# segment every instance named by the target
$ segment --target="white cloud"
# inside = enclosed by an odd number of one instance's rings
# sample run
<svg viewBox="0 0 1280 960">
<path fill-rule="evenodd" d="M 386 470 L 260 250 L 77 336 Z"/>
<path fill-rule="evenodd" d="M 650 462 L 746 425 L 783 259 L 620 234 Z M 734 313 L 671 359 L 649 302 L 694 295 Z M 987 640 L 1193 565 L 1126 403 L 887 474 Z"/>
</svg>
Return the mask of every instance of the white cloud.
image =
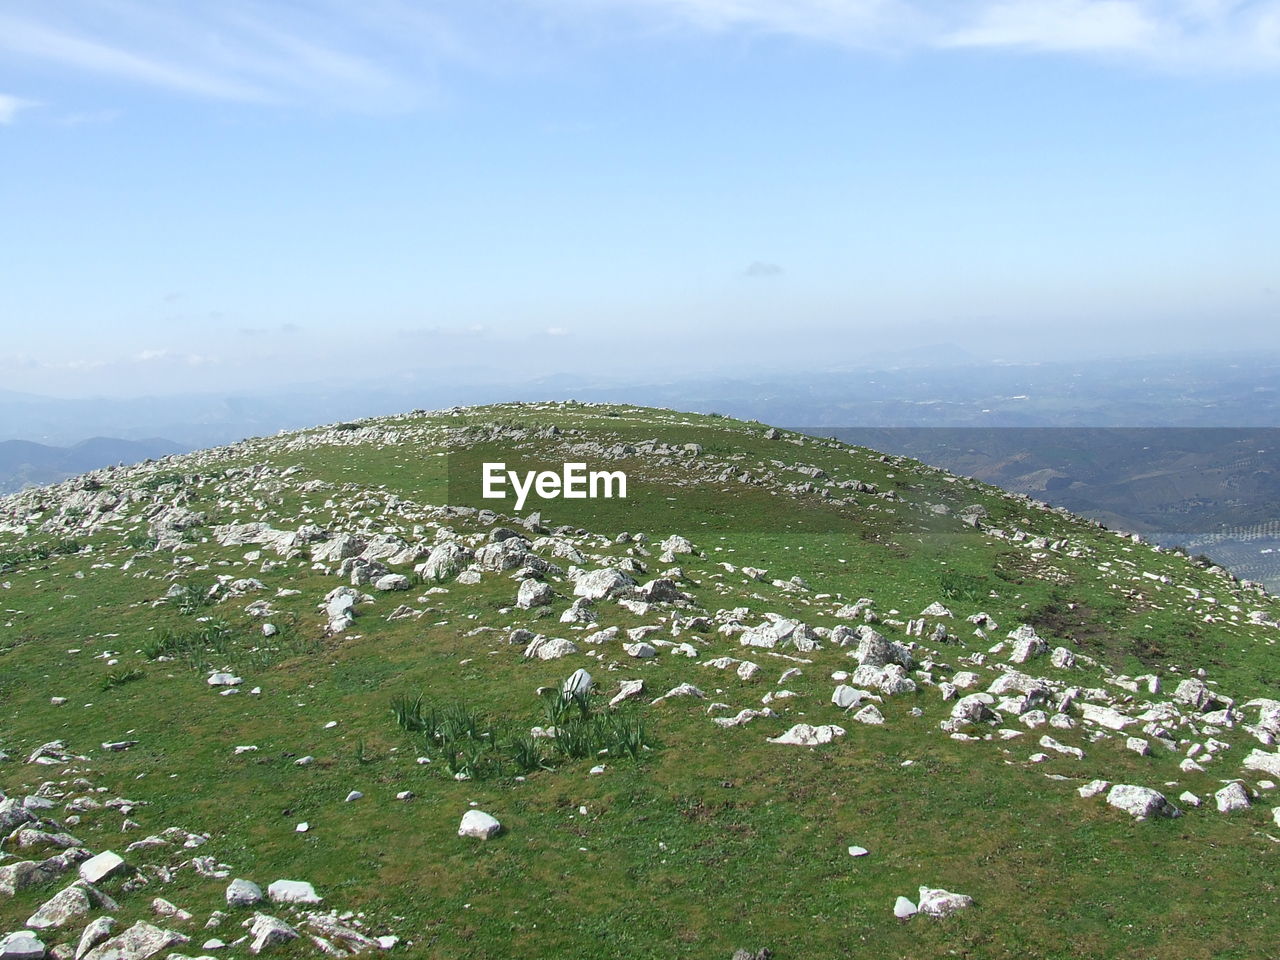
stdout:
<svg viewBox="0 0 1280 960">
<path fill-rule="evenodd" d="M 35 102 L 4 94 L 0 94 L 0 125 L 7 125 L 13 122 L 21 110 L 34 106 Z"/>
<path fill-rule="evenodd" d="M 29 0 L 11 0 L 0 14 L 0 50 L 10 62 L 46 65 L 208 99 L 366 109 L 401 108 L 421 99 L 431 82 L 432 36 L 420 18 L 409 29 L 397 15 L 398 0 L 368 0 L 368 7 L 346 7 L 335 0 L 308 0 L 287 6 L 255 0 L 190 0 L 179 7 L 128 0 L 69 0 L 55 5 Z M 371 18 L 370 9 L 383 11 L 380 18 Z"/>
<path fill-rule="evenodd" d="M 1072 51 L 1141 50 L 1151 48 L 1168 32 L 1167 25 L 1149 15 L 1141 3 L 1130 0 L 1003 0 L 985 6 L 971 24 L 940 38 L 942 45 L 1008 47 L 1056 51 Z"/>
<path fill-rule="evenodd" d="M 895 50 L 954 48 L 983 48 L 1087 54 L 1129 53 L 1151 63 L 1209 69 L 1280 68 L 1280 0 L 521 0 L 577 17 L 606 12 L 622 13 L 703 31 L 724 32 L 734 30 L 799 37 L 853 47 Z"/>
<path fill-rule="evenodd" d="M 790 37 L 813 43 L 876 51 L 1005 50 L 1038 53 L 1122 55 L 1136 61 L 1206 70 L 1280 67 L 1280 0 L 434 0 L 429 5 L 415 0 L 292 0 L 186 0 L 181 4 L 157 4 L 141 0 L 5 0 L 0 15 L 0 52 L 9 67 L 29 65 L 141 85 L 208 99 L 381 112 L 408 108 L 435 97 L 440 70 L 451 65 L 501 74 L 567 57 L 574 43 L 587 48 L 602 38 L 642 37 L 645 43 L 677 31 L 708 36 L 731 34 Z M 0 123 L 8 123 L 26 102 L 0 95 Z"/>
</svg>

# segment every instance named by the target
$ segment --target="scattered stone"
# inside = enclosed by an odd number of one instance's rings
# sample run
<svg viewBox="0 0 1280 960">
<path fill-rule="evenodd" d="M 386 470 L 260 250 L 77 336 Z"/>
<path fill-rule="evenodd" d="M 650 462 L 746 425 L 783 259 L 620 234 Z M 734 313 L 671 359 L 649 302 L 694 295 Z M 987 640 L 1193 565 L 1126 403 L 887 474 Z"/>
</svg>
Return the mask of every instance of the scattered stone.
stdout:
<svg viewBox="0 0 1280 960">
<path fill-rule="evenodd" d="M 95 884 L 124 872 L 127 868 L 124 860 L 118 855 L 111 851 L 106 851 L 91 858 L 80 865 L 79 870 L 79 875 L 86 883 Z"/>
<path fill-rule="evenodd" d="M 115 918 L 108 916 L 104 916 L 95 919 L 84 928 L 75 951 L 75 960 L 82 960 L 93 948 L 107 940 L 111 935 L 116 923 Z"/>
<path fill-rule="evenodd" d="M 286 903 L 312 905 L 321 903 L 322 899 L 316 892 L 309 882 L 280 879 L 269 884 L 267 894 L 272 903 Z"/>
<path fill-rule="evenodd" d="M 952 893 L 942 889 L 934 889 L 922 885 L 919 889 L 919 902 L 918 909 L 920 913 L 939 918 L 945 917 L 960 910 L 969 908 L 973 906 L 973 899 L 967 895 Z"/>
<path fill-rule="evenodd" d="M 228 885 L 225 894 L 225 898 L 228 905 L 234 907 L 251 907 L 261 902 L 264 898 L 263 892 L 259 885 L 251 881 L 237 878 Z"/>
<path fill-rule="evenodd" d="M 160 955 L 171 947 L 189 942 L 189 938 L 175 932 L 162 929 L 144 921 L 139 921 L 122 933 L 103 942 L 84 955 L 82 960 L 149 960 Z"/>
<path fill-rule="evenodd" d="M 1077 793 L 1083 798 L 1091 798 L 1107 791 L 1111 785 L 1109 781 L 1099 779 L 1095 779 L 1077 789 Z"/>
<path fill-rule="evenodd" d="M 1168 817 L 1180 817 L 1180 811 L 1166 799 L 1164 795 L 1153 789 L 1135 785 L 1117 784 L 1111 787 L 1107 795 L 1107 803 L 1137 818 Z"/>
<path fill-rule="evenodd" d="M 895 901 L 893 909 L 894 914 L 898 919 L 903 920 L 913 917 L 918 911 L 916 904 L 909 899 L 903 896 L 898 896 Z"/>
<path fill-rule="evenodd" d="M 1251 805 L 1249 794 L 1242 783 L 1238 781 L 1234 781 L 1214 793 L 1216 806 L 1219 812 L 1226 813 L 1249 809 Z"/>
<path fill-rule="evenodd" d="M 789 730 L 777 737 L 768 739 L 768 742 L 778 744 L 811 746 L 829 743 L 838 737 L 845 735 L 846 731 L 841 727 L 834 725 L 827 725 L 815 726 L 805 723 L 793 725 Z"/>
<path fill-rule="evenodd" d="M 458 836 L 487 840 L 497 835 L 502 829 L 500 822 L 489 814 L 473 809 L 467 811 L 462 818 L 458 831 Z"/>
<path fill-rule="evenodd" d="M 299 934 L 294 928 L 276 917 L 257 912 L 249 922 L 249 932 L 251 939 L 249 946 L 250 952 L 256 955 L 268 947 L 280 945 L 298 938 Z"/>
<path fill-rule="evenodd" d="M 43 960 L 46 953 L 46 948 L 33 931 L 25 930 L 18 930 L 0 939 L 0 960 Z"/>
</svg>

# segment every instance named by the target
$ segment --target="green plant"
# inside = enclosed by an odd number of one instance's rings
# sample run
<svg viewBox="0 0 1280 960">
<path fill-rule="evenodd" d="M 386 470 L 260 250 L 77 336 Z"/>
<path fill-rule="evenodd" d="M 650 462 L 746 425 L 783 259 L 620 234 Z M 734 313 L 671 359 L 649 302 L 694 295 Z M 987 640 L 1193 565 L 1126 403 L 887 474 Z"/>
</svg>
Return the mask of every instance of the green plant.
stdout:
<svg viewBox="0 0 1280 960">
<path fill-rule="evenodd" d="M 140 667 L 131 669 L 111 672 L 103 680 L 102 687 L 104 691 L 113 689 L 141 679 L 146 675 Z"/>
<path fill-rule="evenodd" d="M 507 754 L 517 771 L 523 775 L 545 767 L 539 740 L 527 734 L 512 736 L 507 744 Z"/>
</svg>

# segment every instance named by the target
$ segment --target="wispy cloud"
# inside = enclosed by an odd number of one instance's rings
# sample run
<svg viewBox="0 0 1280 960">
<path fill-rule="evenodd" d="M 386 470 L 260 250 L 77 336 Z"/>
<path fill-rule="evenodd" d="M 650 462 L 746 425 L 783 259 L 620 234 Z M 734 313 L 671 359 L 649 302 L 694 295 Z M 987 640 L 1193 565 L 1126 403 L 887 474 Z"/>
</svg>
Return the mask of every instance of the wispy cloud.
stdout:
<svg viewBox="0 0 1280 960">
<path fill-rule="evenodd" d="M 527 53 L 533 63 L 564 56 L 575 42 L 589 44 L 602 36 L 629 37 L 638 23 L 650 27 L 642 37 L 678 30 L 711 37 L 734 33 L 785 37 L 861 50 L 925 53 L 940 50 L 986 50 L 1108 56 L 1195 69 L 1280 68 L 1280 0 L 436 0 L 429 4 L 407 0 L 292 0 L 186 0 L 181 4 L 158 4 L 141 0 L 7 0 L 0 9 L 0 53 L 8 62 L 146 86 L 189 97 L 378 112 L 408 108 L 434 97 L 442 68 L 457 66 L 497 73 Z M 0 94 L 0 123 L 8 123 L 26 102 Z"/>
<path fill-rule="evenodd" d="M 7 125 L 13 122 L 20 111 L 35 105 L 33 101 L 26 100 L 12 95 L 0 94 L 0 125 Z"/>
<path fill-rule="evenodd" d="M 1208 69 L 1280 68 L 1280 0 L 521 0 L 580 16 L 604 12 L 624 13 L 705 31 L 742 31 L 798 37 L 842 46 L 903 51 L 960 48 L 1089 54 L 1130 54 L 1152 63 Z"/>
<path fill-rule="evenodd" d="M 185 95 L 218 100 L 380 110 L 410 106 L 429 93 L 433 61 L 458 54 L 460 47 L 441 31 L 438 44 L 428 19 L 403 16 L 398 0 L 369 0 L 368 5 L 345 6 L 334 0 L 310 0 L 288 5 L 251 0 L 190 0 L 180 6 L 148 4 L 130 0 L 70 0 L 55 5 L 27 0 L 13 0 L 0 11 L 0 51 L 11 60 L 130 82 Z M 381 17 L 370 17 L 370 10 L 381 10 Z"/>
</svg>

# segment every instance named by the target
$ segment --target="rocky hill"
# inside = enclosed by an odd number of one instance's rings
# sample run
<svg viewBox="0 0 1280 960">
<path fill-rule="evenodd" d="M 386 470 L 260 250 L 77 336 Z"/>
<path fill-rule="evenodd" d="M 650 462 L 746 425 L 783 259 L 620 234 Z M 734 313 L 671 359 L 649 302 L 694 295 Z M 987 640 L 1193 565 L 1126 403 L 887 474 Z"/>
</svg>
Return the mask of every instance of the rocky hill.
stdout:
<svg viewBox="0 0 1280 960">
<path fill-rule="evenodd" d="M 628 407 L 564 403 L 459 409 L 340 424 L 93 474 L 0 499 L 0 957 L 107 958 L 379 955 L 413 957 L 1056 957 L 1255 958 L 1275 953 L 1280 798 L 1280 608 L 1260 587 L 1031 500 L 898 457 L 724 418 Z M 628 474 L 628 499 L 546 500 L 494 512 L 475 496 L 480 462 L 584 462 Z"/>
</svg>

